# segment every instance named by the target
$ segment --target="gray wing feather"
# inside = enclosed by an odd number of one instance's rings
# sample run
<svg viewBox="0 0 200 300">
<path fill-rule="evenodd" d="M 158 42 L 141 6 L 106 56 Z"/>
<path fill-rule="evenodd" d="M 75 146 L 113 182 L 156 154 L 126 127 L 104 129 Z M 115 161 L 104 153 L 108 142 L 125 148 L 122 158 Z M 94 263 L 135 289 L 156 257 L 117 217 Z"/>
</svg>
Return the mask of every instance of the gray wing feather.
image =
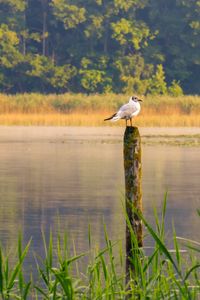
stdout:
<svg viewBox="0 0 200 300">
<path fill-rule="evenodd" d="M 134 105 L 130 105 L 129 103 L 127 104 L 126 104 L 121 107 L 120 108 L 118 112 L 117 111 L 117 116 L 121 117 L 119 118 L 123 118 L 130 117 L 135 111 L 136 113 L 137 109 Z"/>
</svg>

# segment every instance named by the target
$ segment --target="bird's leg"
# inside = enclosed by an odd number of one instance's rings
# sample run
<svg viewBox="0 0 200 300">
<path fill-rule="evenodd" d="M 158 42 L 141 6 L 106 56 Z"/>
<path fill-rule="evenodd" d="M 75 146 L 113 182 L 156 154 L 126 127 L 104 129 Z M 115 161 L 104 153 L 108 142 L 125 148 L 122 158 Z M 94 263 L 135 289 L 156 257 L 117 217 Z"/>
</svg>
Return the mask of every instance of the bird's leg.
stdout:
<svg viewBox="0 0 200 300">
<path fill-rule="evenodd" d="M 127 126 L 127 119 L 125 119 L 126 123 L 126 128 Z"/>
<path fill-rule="evenodd" d="M 130 118 L 130 123 L 132 128 L 132 118 Z"/>
</svg>

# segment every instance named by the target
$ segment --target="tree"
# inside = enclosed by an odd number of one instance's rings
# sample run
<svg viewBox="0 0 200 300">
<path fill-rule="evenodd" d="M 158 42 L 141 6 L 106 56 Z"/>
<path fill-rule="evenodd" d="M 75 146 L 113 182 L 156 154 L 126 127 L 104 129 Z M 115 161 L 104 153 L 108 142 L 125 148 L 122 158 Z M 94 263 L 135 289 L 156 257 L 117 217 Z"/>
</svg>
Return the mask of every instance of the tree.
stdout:
<svg viewBox="0 0 200 300">
<path fill-rule="evenodd" d="M 146 51 L 145 56 L 146 58 L 155 64 L 162 63 L 166 73 L 166 78 L 168 83 L 174 80 L 179 81 L 185 88 L 186 92 L 200 92 L 199 86 L 197 83 L 197 74 L 199 74 L 200 68 L 200 57 L 199 53 L 200 39 L 199 21 L 200 17 L 200 6 L 199 1 L 191 0 L 192 1 L 178 0 L 167 0 L 169 1 L 162 0 L 158 1 L 154 0 L 150 0 L 149 3 L 148 13 L 146 17 L 149 21 L 148 24 L 152 30 L 158 33 L 155 40 L 151 42 L 151 47 Z"/>
<path fill-rule="evenodd" d="M 7 68 L 11 68 L 15 66 L 20 62 L 22 58 L 18 49 L 19 41 L 16 32 L 9 30 L 8 26 L 4 24 L 0 26 L 0 66 L 3 67 Z"/>
<path fill-rule="evenodd" d="M 147 40 L 150 36 L 150 31 L 149 29 L 144 22 L 138 22 L 130 20 L 124 19 L 126 18 L 121 18 L 120 20 L 115 23 L 111 24 L 113 32 L 112 37 L 116 39 L 122 47 L 123 46 L 124 46 L 124 50 L 131 50 L 132 48 L 132 53 L 134 50 L 138 50 L 140 49 L 142 45 L 147 45 Z"/>
<path fill-rule="evenodd" d="M 43 88 L 49 88 L 51 91 L 53 87 L 57 92 L 60 92 L 70 90 L 69 85 L 70 80 L 76 75 L 76 68 L 68 64 L 60 66 L 55 66 L 50 59 L 44 56 L 40 55 L 33 56 L 30 62 L 30 69 L 25 73 L 32 78 L 36 78 L 41 79 L 41 84 Z"/>
<path fill-rule="evenodd" d="M 111 77 L 107 73 L 107 69 L 106 67 L 108 62 L 106 56 L 101 56 L 95 61 L 90 59 L 84 58 L 82 59 L 81 64 L 81 68 L 79 73 L 81 78 L 81 87 L 84 89 L 82 90 L 88 92 L 86 93 L 96 92 L 97 90 L 101 93 L 111 92 L 112 90 L 112 82 Z"/>
<path fill-rule="evenodd" d="M 168 91 L 169 95 L 174 96 L 179 96 L 183 95 L 183 91 L 181 87 L 180 86 L 180 85 L 177 81 L 173 80 L 171 84 L 168 88 Z"/>
<path fill-rule="evenodd" d="M 179 94 L 183 91 L 189 93 L 200 93 L 200 89 L 198 77 L 200 72 L 200 2 L 195 0 L 188 1 L 183 0 L 68 0 L 0 0 L 0 87 L 2 92 L 22 92 L 26 91 L 51 92 L 62 92 L 67 91 L 93 93 L 103 93 L 111 91 L 119 93 L 162 93 Z"/>
<path fill-rule="evenodd" d="M 63 22 L 65 29 L 75 28 L 81 23 L 85 21 L 85 15 L 86 11 L 85 8 L 74 5 L 71 5 L 69 1 L 65 0 L 52 0 L 52 2 L 51 4 L 53 9 L 53 13 L 57 19 Z"/>
<path fill-rule="evenodd" d="M 147 65 L 144 60 L 140 54 L 134 54 L 136 55 L 131 55 L 125 56 L 118 58 L 114 64 L 116 69 L 118 73 L 119 79 L 117 80 L 123 83 L 123 84 L 119 91 L 122 89 L 123 92 L 128 93 L 135 93 L 142 94 L 146 93 L 149 77 L 151 77 L 153 73 L 153 65 Z"/>
<path fill-rule="evenodd" d="M 159 94 L 163 94 L 163 95 L 167 93 L 167 86 L 165 80 L 165 74 L 163 68 L 164 67 L 160 64 L 161 65 L 157 65 L 156 71 L 149 83 L 148 90 L 147 88 L 147 93 L 153 94 L 154 95 Z"/>
</svg>

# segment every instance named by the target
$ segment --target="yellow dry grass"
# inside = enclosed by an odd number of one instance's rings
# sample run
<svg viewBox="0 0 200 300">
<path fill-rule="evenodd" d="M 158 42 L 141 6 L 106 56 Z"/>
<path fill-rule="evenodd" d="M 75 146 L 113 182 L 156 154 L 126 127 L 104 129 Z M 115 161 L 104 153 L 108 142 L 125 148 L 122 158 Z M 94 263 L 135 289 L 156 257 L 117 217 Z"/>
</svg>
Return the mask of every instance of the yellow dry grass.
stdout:
<svg viewBox="0 0 200 300">
<path fill-rule="evenodd" d="M 22 94 L 12 95 L 0 94 L 0 125 L 20 125 L 69 126 L 124 126 L 124 120 L 115 123 L 102 121 L 105 118 L 112 114 L 128 99 L 128 95 L 120 95 L 112 94 L 102 95 L 94 94 L 96 95 L 68 94 L 59 95 L 53 94 L 48 95 L 36 94 Z M 142 109 L 140 115 L 134 119 L 134 123 L 139 126 L 200 126 L 200 96 L 181 96 L 177 97 L 165 96 L 149 96 L 143 98 Z"/>
<path fill-rule="evenodd" d="M 0 115 L 0 125 L 18 125 L 31 126 L 35 125 L 48 126 L 124 126 L 124 120 L 119 121 L 114 123 L 109 121 L 105 122 L 102 120 L 106 117 L 110 115 L 110 112 L 94 112 L 84 112 L 83 113 L 77 112 L 62 114 L 64 113 L 43 113 L 37 114 L 31 113 L 27 114 L 23 113 L 9 113 Z M 135 125 L 140 126 L 148 126 L 161 127 L 168 126 L 172 127 L 177 126 L 200 126 L 200 114 L 195 114 L 183 115 L 175 113 L 175 114 L 170 113 L 168 114 L 147 114 L 141 112 L 141 115 L 137 117 L 133 121 Z"/>
</svg>

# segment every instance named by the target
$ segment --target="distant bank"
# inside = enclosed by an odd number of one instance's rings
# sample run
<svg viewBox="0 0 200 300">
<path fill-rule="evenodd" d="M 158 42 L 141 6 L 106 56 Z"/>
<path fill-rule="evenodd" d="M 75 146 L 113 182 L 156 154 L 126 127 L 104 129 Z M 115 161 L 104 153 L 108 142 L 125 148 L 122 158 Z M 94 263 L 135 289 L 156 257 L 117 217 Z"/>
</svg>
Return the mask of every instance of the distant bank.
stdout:
<svg viewBox="0 0 200 300">
<path fill-rule="evenodd" d="M 0 125 L 23 125 L 27 126 L 32 125 L 59 126 L 123 126 L 124 122 L 121 121 L 114 123 L 109 122 L 105 123 L 103 119 L 118 108 L 122 104 L 127 101 L 130 95 L 121 95 L 113 94 L 101 95 L 97 94 L 93 95 L 73 94 L 68 94 L 59 95 L 53 94 L 48 95 L 36 94 L 22 94 L 12 95 L 0 94 Z M 200 96 L 181 96 L 177 97 L 165 96 L 150 96 L 143 97 L 143 99 L 141 115 L 135 118 L 134 122 L 138 126 L 147 127 L 151 126 L 156 127 L 173 126 L 200 126 Z"/>
</svg>

